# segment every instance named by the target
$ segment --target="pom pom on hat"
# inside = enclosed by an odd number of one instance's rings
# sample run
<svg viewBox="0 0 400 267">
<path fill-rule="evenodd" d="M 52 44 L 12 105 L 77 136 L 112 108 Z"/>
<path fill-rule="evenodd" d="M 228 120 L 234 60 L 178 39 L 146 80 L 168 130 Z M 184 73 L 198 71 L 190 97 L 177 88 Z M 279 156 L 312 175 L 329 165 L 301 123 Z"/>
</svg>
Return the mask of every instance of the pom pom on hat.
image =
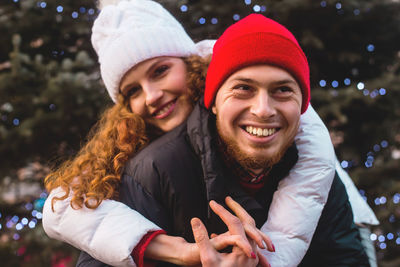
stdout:
<svg viewBox="0 0 400 267">
<path fill-rule="evenodd" d="M 113 101 L 116 102 L 119 90 L 119 86 L 122 78 L 132 67 L 143 61 L 156 57 L 163 56 L 184 57 L 196 53 L 196 48 L 194 43 L 184 30 L 182 26 L 171 14 L 158 3 L 149 0 L 113 1 L 102 1 L 99 5 L 103 8 L 94 23 L 92 30 L 92 44 L 99 58 L 101 75 L 108 92 Z"/>
<path fill-rule="evenodd" d="M 229 27 L 216 42 L 213 49 L 213 55 L 208 70 L 206 80 L 206 85 L 204 95 L 204 102 L 206 107 L 210 108 L 213 103 L 218 90 L 225 80 L 232 74 L 242 68 L 257 64 L 270 64 L 284 69 L 294 76 L 300 86 L 302 93 L 302 105 L 301 112 L 304 113 L 307 109 L 310 99 L 310 92 L 309 69 L 307 59 L 292 33 L 283 26 L 275 21 L 258 14 L 251 14 Z"/>
</svg>

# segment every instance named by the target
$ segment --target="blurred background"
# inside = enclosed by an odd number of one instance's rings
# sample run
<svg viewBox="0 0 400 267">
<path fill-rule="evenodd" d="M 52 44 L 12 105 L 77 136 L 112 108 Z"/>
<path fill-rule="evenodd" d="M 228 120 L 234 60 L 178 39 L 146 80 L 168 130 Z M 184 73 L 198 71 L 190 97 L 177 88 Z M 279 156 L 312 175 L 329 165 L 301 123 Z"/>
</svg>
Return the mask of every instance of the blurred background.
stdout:
<svg viewBox="0 0 400 267">
<path fill-rule="evenodd" d="M 349 172 L 364 198 L 374 210 L 381 224 L 372 229 L 371 239 L 375 242 L 379 266 L 400 266 L 400 57 L 400 0 L 348 0 L 344 1 L 294 0 L 164 0 L 160 2 L 178 18 L 193 39 L 197 41 L 207 38 L 217 38 L 226 27 L 250 13 L 261 13 L 282 23 L 294 33 L 308 56 L 311 68 L 312 103 L 328 127 L 342 167 Z M 49 169 L 75 154 L 85 139 L 87 133 L 105 107 L 112 104 L 100 79 L 97 58 L 90 42 L 91 26 L 98 13 L 95 0 L 0 0 L 0 258 L 1 266 L 74 266 L 78 251 L 69 245 L 47 238 L 41 226 L 42 208 L 47 195 L 43 187 L 43 179 Z"/>
</svg>

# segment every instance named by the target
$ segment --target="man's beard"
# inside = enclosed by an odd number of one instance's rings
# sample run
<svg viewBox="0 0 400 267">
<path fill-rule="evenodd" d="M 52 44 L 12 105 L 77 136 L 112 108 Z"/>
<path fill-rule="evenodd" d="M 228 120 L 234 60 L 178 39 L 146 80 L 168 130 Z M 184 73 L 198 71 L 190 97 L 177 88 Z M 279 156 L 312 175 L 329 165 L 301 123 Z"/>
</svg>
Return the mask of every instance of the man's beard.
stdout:
<svg viewBox="0 0 400 267">
<path fill-rule="evenodd" d="M 231 157 L 245 169 L 248 170 L 257 170 L 261 169 L 263 170 L 267 168 L 271 167 L 279 162 L 282 158 L 284 154 L 289 147 L 292 142 L 288 142 L 284 147 L 275 153 L 271 156 L 269 155 L 265 155 L 256 157 L 255 155 L 251 155 L 247 154 L 241 150 L 236 140 L 233 138 L 224 134 L 224 131 L 220 128 L 217 117 L 216 125 L 218 134 L 221 140 L 228 155 Z M 266 145 L 258 145 L 256 149 L 262 149 L 268 146 Z"/>
</svg>

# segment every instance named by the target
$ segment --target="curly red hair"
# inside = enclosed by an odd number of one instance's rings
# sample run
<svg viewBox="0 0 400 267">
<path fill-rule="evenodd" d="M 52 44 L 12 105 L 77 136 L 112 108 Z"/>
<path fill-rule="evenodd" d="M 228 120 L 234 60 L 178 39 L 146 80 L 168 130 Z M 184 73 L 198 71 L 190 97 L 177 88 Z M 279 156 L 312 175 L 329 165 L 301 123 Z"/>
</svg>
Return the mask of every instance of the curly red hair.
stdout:
<svg viewBox="0 0 400 267">
<path fill-rule="evenodd" d="M 44 183 L 46 188 L 49 192 L 57 187 L 61 187 L 64 191 L 65 195 L 52 198 L 52 208 L 54 205 L 54 201 L 66 199 L 71 194 L 71 206 L 76 209 L 82 208 L 84 204 L 87 208 L 94 209 L 98 207 L 104 199 L 117 199 L 120 179 L 123 168 L 128 160 L 147 145 L 154 138 L 162 133 L 153 127 L 149 127 L 140 116 L 132 113 L 129 107 L 128 100 L 119 95 L 118 102 L 103 113 L 100 120 L 91 130 L 88 137 L 89 141 L 85 144 L 74 158 L 65 162 L 58 168 L 45 177 Z M 193 103 L 199 99 L 203 92 L 208 60 L 206 60 L 198 56 L 191 56 L 183 59 L 187 67 L 187 82 L 191 98 Z"/>
</svg>

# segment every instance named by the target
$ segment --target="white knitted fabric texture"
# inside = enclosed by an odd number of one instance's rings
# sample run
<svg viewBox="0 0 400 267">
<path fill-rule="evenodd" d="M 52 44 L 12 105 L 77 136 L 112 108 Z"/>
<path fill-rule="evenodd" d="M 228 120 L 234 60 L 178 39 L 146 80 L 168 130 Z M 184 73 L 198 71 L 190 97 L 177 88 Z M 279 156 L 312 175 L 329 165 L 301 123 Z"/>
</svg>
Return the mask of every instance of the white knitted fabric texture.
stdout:
<svg viewBox="0 0 400 267">
<path fill-rule="evenodd" d="M 147 0 L 132 0 L 130 1 L 121 1 L 113 5 L 108 5 L 104 6 L 94 23 L 92 30 L 92 44 L 99 57 L 101 75 L 109 94 L 114 102 L 116 102 L 120 83 L 124 74 L 137 64 L 148 59 L 161 56 L 169 56 L 184 57 L 196 53 L 195 45 L 182 26 L 170 13 L 159 4 L 153 1 Z"/>
</svg>

